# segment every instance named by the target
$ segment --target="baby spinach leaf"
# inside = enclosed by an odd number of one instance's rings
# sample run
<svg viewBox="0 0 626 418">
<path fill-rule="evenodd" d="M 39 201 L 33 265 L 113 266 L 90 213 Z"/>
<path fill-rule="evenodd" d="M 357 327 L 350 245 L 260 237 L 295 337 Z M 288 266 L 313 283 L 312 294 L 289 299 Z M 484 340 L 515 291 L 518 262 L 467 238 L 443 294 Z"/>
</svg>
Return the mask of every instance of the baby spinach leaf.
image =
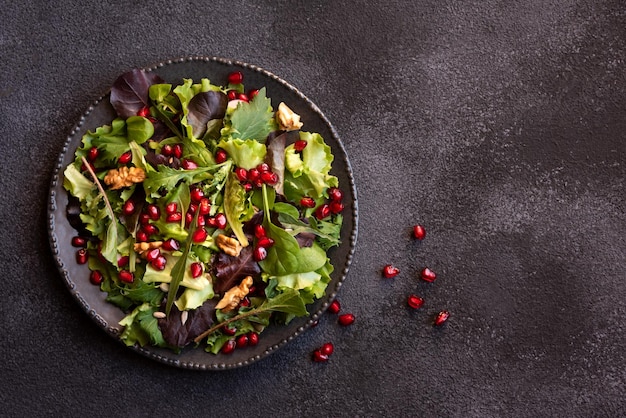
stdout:
<svg viewBox="0 0 626 418">
<path fill-rule="evenodd" d="M 154 127 L 152 123 L 147 119 L 143 117 L 139 116 L 132 116 L 126 120 L 127 130 L 127 135 L 128 141 L 135 141 L 138 145 L 143 143 L 150 138 L 151 138 L 154 133 Z"/>
</svg>

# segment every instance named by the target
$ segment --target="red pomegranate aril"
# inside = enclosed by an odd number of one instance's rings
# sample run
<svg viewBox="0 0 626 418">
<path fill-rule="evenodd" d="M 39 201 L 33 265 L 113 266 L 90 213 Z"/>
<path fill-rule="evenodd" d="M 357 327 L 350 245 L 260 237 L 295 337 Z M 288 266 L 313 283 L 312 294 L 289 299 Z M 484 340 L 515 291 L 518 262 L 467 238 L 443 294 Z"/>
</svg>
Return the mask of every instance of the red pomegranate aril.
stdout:
<svg viewBox="0 0 626 418">
<path fill-rule="evenodd" d="M 269 164 L 265 163 L 260 163 L 256 168 L 261 174 L 263 173 L 270 172 L 270 168 Z"/>
<path fill-rule="evenodd" d="M 259 338 L 259 334 L 255 332 L 250 332 L 247 334 L 248 338 L 248 345 L 250 346 L 254 346 L 258 344 Z"/>
<path fill-rule="evenodd" d="M 228 74 L 228 83 L 231 84 L 241 84 L 243 81 L 243 73 L 239 71 L 235 71 Z"/>
<path fill-rule="evenodd" d="M 398 275 L 400 271 L 399 270 L 398 268 L 390 264 L 387 265 L 383 267 L 383 274 L 385 278 L 392 278 Z"/>
<path fill-rule="evenodd" d="M 255 224 L 254 231 L 255 237 L 258 239 L 262 238 L 266 236 L 266 231 L 263 225 L 259 224 L 257 224 L 256 226 Z"/>
<path fill-rule="evenodd" d="M 129 262 L 129 256 L 121 256 L 117 261 L 117 266 L 121 268 L 127 266 Z"/>
<path fill-rule="evenodd" d="M 254 182 L 260 178 L 260 173 L 258 169 L 254 168 L 253 168 L 249 170 L 247 176 L 247 180 L 253 183 Z"/>
<path fill-rule="evenodd" d="M 228 154 L 222 149 L 220 149 L 216 151 L 216 153 L 215 158 L 217 163 L 220 164 L 224 162 L 228 159 Z"/>
<path fill-rule="evenodd" d="M 251 100 L 259 93 L 259 89 L 253 89 L 249 91 L 248 94 L 249 99 Z"/>
<path fill-rule="evenodd" d="M 103 280 L 103 276 L 101 272 L 98 270 L 94 270 L 92 271 L 91 271 L 89 279 L 92 284 L 95 285 L 99 285 L 101 284 Z"/>
<path fill-rule="evenodd" d="M 156 270 L 157 270 L 161 271 L 165 269 L 167 263 L 167 259 L 162 255 L 160 255 L 150 263 L 152 267 Z"/>
<path fill-rule="evenodd" d="M 329 356 L 322 353 L 321 350 L 315 350 L 312 355 L 312 358 L 314 362 L 323 363 L 321 362 L 326 362 L 329 360 Z"/>
<path fill-rule="evenodd" d="M 137 113 L 137 116 L 146 117 L 150 115 L 150 111 L 149 107 L 145 106 L 144 107 L 140 109 Z"/>
<path fill-rule="evenodd" d="M 229 340 L 222 346 L 220 351 L 224 354 L 230 354 L 235 350 L 236 346 L 236 342 L 234 339 L 230 339 L 232 340 Z"/>
<path fill-rule="evenodd" d="M 161 154 L 168 157 L 173 155 L 173 146 L 170 144 L 165 144 L 161 149 Z"/>
<path fill-rule="evenodd" d="M 328 194 L 329 198 L 333 201 L 341 201 L 343 197 L 343 193 L 339 188 L 335 187 L 332 187 L 328 189 Z"/>
<path fill-rule="evenodd" d="M 297 152 L 301 152 L 305 149 L 308 144 L 308 142 L 304 140 L 296 140 L 294 144 L 294 150 Z"/>
<path fill-rule="evenodd" d="M 171 202 L 166 205 L 165 210 L 167 214 L 172 214 L 178 211 L 178 206 L 177 202 Z"/>
<path fill-rule="evenodd" d="M 172 238 L 170 238 L 163 242 L 161 249 L 162 248 L 167 251 L 178 251 L 180 248 L 180 243 L 176 240 Z"/>
<path fill-rule="evenodd" d="M 239 167 L 235 169 L 235 172 L 240 182 L 244 182 L 248 180 L 248 172 L 245 168 Z"/>
<path fill-rule="evenodd" d="M 328 310 L 329 313 L 336 314 L 340 312 L 341 308 L 340 303 L 338 300 L 334 300 L 329 306 L 327 310 Z"/>
<path fill-rule="evenodd" d="M 138 230 L 136 234 L 136 241 L 141 242 L 146 242 L 149 240 L 149 236 L 148 235 L 145 231 L 141 230 Z"/>
<path fill-rule="evenodd" d="M 254 249 L 253 254 L 254 260 L 258 262 L 264 260 L 267 256 L 267 252 L 266 248 L 262 247 L 258 247 Z"/>
<path fill-rule="evenodd" d="M 243 185 L 245 192 L 249 192 L 252 191 L 253 187 L 254 186 L 250 183 L 244 183 Z"/>
<path fill-rule="evenodd" d="M 269 185 L 273 185 L 277 183 L 278 181 L 278 177 L 276 173 L 271 172 L 267 171 L 269 172 L 265 172 L 261 173 L 261 178 L 264 183 Z"/>
<path fill-rule="evenodd" d="M 420 275 L 422 279 L 423 280 L 430 283 L 434 282 L 436 279 L 436 273 L 428 268 L 424 268 L 421 272 Z"/>
<path fill-rule="evenodd" d="M 422 298 L 415 295 L 410 295 L 407 299 L 407 305 L 413 309 L 417 309 L 421 308 L 424 302 Z"/>
<path fill-rule="evenodd" d="M 203 197 L 204 199 L 204 194 L 203 190 L 197 187 L 195 187 L 191 189 L 190 195 L 192 202 L 196 203 L 200 203 Z"/>
<path fill-rule="evenodd" d="M 166 222 L 169 223 L 177 223 L 181 222 L 182 218 L 182 213 L 180 212 L 177 212 L 169 214 L 166 217 Z"/>
<path fill-rule="evenodd" d="M 227 220 L 226 216 L 222 213 L 218 213 L 215 217 L 215 219 L 216 227 L 219 229 L 225 229 L 227 225 Z"/>
<path fill-rule="evenodd" d="M 118 160 L 119 164 L 128 164 L 132 159 L 132 155 L 131 151 L 127 151 L 120 156 Z"/>
<path fill-rule="evenodd" d="M 71 245 L 74 247 L 79 247 L 77 248 L 84 247 L 87 245 L 87 239 L 83 237 L 78 236 L 74 236 L 71 241 Z"/>
<path fill-rule="evenodd" d="M 425 237 L 426 233 L 425 228 L 421 225 L 417 225 L 413 226 L 413 237 L 419 240 L 423 240 Z"/>
<path fill-rule="evenodd" d="M 183 159 L 181 164 L 183 169 L 186 170 L 191 170 L 196 169 L 198 168 L 198 164 L 192 160 L 187 159 Z"/>
<path fill-rule="evenodd" d="M 222 329 L 223 333 L 230 336 L 234 336 L 236 334 L 237 330 L 237 328 L 235 327 L 231 327 L 230 325 L 226 325 L 222 327 Z"/>
<path fill-rule="evenodd" d="M 434 320 L 433 323 L 434 326 L 441 326 L 447 322 L 449 318 L 449 312 L 446 310 L 442 310 L 444 311 L 441 311 L 436 315 Z"/>
<path fill-rule="evenodd" d="M 197 219 L 196 226 L 199 227 L 203 227 L 207 225 L 206 218 L 205 216 L 199 216 Z"/>
<path fill-rule="evenodd" d="M 330 216 L 331 212 L 330 208 L 328 204 L 323 204 L 318 207 L 315 211 L 315 215 L 317 219 L 321 220 L 329 216 Z"/>
<path fill-rule="evenodd" d="M 194 216 L 189 212 L 187 212 L 185 216 L 185 224 L 187 228 L 190 226 Z"/>
<path fill-rule="evenodd" d="M 244 93 L 240 93 L 238 94 L 237 95 L 237 99 L 247 103 L 250 101 L 249 97 Z"/>
<path fill-rule="evenodd" d="M 174 144 L 172 148 L 172 154 L 177 158 L 182 158 L 183 154 L 183 149 L 182 144 L 178 143 L 176 144 Z"/>
<path fill-rule="evenodd" d="M 146 259 L 148 262 L 152 262 L 162 255 L 159 248 L 155 248 L 153 249 L 152 249 L 145 254 Z"/>
<path fill-rule="evenodd" d="M 326 342 L 328 343 L 323 344 L 321 348 L 320 347 L 320 352 L 325 355 L 330 356 L 334 351 L 334 347 L 332 343 L 330 342 Z"/>
<path fill-rule="evenodd" d="M 236 347 L 239 348 L 243 348 L 247 346 L 248 346 L 249 340 L 248 336 L 245 334 L 244 334 L 237 337 L 236 342 Z"/>
<path fill-rule="evenodd" d="M 150 221 L 151 220 L 150 217 L 147 213 L 141 213 L 139 216 L 139 224 L 144 225 L 148 224 Z"/>
<path fill-rule="evenodd" d="M 316 204 L 315 200 L 313 198 L 304 196 L 300 201 L 300 205 L 303 207 L 308 208 L 314 208 Z"/>
<path fill-rule="evenodd" d="M 354 314 L 349 313 L 345 314 L 339 315 L 338 320 L 339 324 L 343 326 L 348 326 L 354 323 L 355 319 L 355 318 Z"/>
<path fill-rule="evenodd" d="M 201 227 L 194 231 L 192 238 L 193 243 L 202 243 L 207 239 L 208 235 L 207 230 L 203 227 Z"/>
<path fill-rule="evenodd" d="M 190 265 L 190 271 L 193 278 L 196 278 L 203 274 L 203 269 L 202 264 L 198 262 L 195 262 Z"/>
<path fill-rule="evenodd" d="M 84 248 L 80 248 L 76 253 L 76 262 L 79 264 L 86 264 L 88 260 L 89 256 L 87 250 Z"/>
<path fill-rule="evenodd" d="M 248 307 L 252 304 L 251 303 L 250 299 L 246 296 L 240 301 L 239 305 L 243 307 Z"/>
<path fill-rule="evenodd" d="M 269 248 L 274 245 L 274 240 L 268 237 L 260 237 L 262 238 L 258 239 L 257 244 L 258 247 Z"/>
<path fill-rule="evenodd" d="M 238 92 L 235 90 L 229 90 L 227 94 L 227 97 L 229 101 L 236 100 Z"/>
<path fill-rule="evenodd" d="M 161 212 L 160 208 L 157 205 L 153 204 L 150 204 L 146 206 L 146 212 L 150 218 L 150 219 L 155 221 L 160 219 Z"/>
<path fill-rule="evenodd" d="M 133 283 L 134 279 L 134 274 L 127 270 L 121 270 L 118 274 L 119 280 L 125 283 Z"/>
<path fill-rule="evenodd" d="M 200 215 L 208 215 L 210 212 L 211 207 L 210 200 L 207 198 L 202 198 L 198 204 L 198 208 Z"/>
<path fill-rule="evenodd" d="M 131 215 L 135 212 L 136 208 L 135 204 L 132 200 L 128 200 L 123 204 L 122 211 L 124 215 Z"/>
<path fill-rule="evenodd" d="M 339 201 L 331 201 L 329 204 L 330 213 L 337 214 L 341 213 L 344 209 L 345 208 L 343 203 Z"/>
<path fill-rule="evenodd" d="M 257 188 L 261 188 L 262 187 L 264 183 L 260 176 L 253 182 L 253 186 Z"/>
<path fill-rule="evenodd" d="M 198 208 L 198 203 L 190 203 L 187 213 L 194 214 Z"/>
<path fill-rule="evenodd" d="M 98 157 L 100 152 L 98 148 L 96 147 L 91 147 L 88 151 L 87 156 L 87 158 L 90 162 L 94 162 L 97 158 Z"/>
<path fill-rule="evenodd" d="M 142 228 L 145 233 L 149 236 L 153 235 L 158 234 L 159 230 L 158 229 L 155 225 L 151 224 L 147 224 L 142 227 Z"/>
</svg>

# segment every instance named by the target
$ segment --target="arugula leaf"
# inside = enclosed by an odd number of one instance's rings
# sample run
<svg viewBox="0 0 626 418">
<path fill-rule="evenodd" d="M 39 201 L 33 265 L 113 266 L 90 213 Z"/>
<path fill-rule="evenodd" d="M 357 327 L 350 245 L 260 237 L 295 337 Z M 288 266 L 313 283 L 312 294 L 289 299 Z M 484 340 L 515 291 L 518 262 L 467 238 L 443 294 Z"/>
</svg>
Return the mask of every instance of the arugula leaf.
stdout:
<svg viewBox="0 0 626 418">
<path fill-rule="evenodd" d="M 120 338 L 127 346 L 132 346 L 136 344 L 143 346 L 149 343 L 162 347 L 167 345 L 158 326 L 158 320 L 152 315 L 157 309 L 148 303 L 144 303 L 136 308 L 128 315 L 121 320 L 119 324 L 125 327 L 123 332 L 121 333 Z"/>
<path fill-rule="evenodd" d="M 127 138 L 126 123 L 123 119 L 117 118 L 112 121 L 111 126 L 107 125 L 99 127 L 93 132 L 87 132 L 83 138 L 83 143 L 87 144 L 87 141 L 92 146 L 96 146 L 100 151 L 99 159 L 104 162 L 114 163 L 121 155 L 129 150 L 129 142 Z"/>
<path fill-rule="evenodd" d="M 216 166 L 201 167 L 193 170 L 174 169 L 167 166 L 161 165 L 157 171 L 151 172 L 146 174 L 146 178 L 143 183 L 146 195 L 154 197 L 159 197 L 160 195 L 158 191 L 162 187 L 168 190 L 173 188 L 177 185 L 179 181 L 185 180 L 191 184 L 204 180 L 212 178 L 213 176 L 210 171 L 214 170 Z"/>
<path fill-rule="evenodd" d="M 266 90 L 264 86 L 250 102 L 241 102 L 233 112 L 230 118 L 231 137 L 237 139 L 251 139 L 264 143 L 269 133 L 276 129 L 276 124 L 270 98 L 266 98 Z"/>
</svg>

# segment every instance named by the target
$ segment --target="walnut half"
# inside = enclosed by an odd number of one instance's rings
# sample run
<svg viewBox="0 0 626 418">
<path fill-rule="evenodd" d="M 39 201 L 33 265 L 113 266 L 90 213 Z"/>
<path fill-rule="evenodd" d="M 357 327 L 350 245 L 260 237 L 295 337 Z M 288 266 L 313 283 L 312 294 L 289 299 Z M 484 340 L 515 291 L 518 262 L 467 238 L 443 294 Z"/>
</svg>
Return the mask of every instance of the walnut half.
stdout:
<svg viewBox="0 0 626 418">
<path fill-rule="evenodd" d="M 221 234 L 216 237 L 216 242 L 218 247 L 227 254 L 234 257 L 238 257 L 242 249 L 241 245 L 237 239 L 226 236 L 226 235 Z"/>
<path fill-rule="evenodd" d="M 128 167 L 124 166 L 117 169 L 110 169 L 104 178 L 104 182 L 113 190 L 119 189 L 133 185 L 135 183 L 140 183 L 144 181 L 146 177 L 146 175 L 143 169 L 138 167 Z"/>
<path fill-rule="evenodd" d="M 251 276 L 246 276 L 239 285 L 232 288 L 227 291 L 222 298 L 215 307 L 215 309 L 220 309 L 224 312 L 228 312 L 237 307 L 240 301 L 249 293 L 249 288 L 253 285 L 253 280 Z"/>
<path fill-rule="evenodd" d="M 276 120 L 281 130 L 291 131 L 300 129 L 304 125 L 300 120 L 300 116 L 292 111 L 285 103 L 281 102 L 278 107 L 276 114 Z"/>
</svg>

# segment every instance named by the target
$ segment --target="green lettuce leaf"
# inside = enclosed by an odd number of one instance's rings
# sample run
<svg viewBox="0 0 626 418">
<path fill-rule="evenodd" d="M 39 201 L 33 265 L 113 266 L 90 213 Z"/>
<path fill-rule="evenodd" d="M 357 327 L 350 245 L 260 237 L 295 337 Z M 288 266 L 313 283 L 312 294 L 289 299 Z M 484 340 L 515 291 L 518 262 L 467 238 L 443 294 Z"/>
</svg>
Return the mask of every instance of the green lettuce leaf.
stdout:
<svg viewBox="0 0 626 418">
<path fill-rule="evenodd" d="M 74 196 L 82 200 L 86 199 L 86 197 L 97 191 L 97 187 L 94 182 L 88 179 L 81 173 L 80 173 L 73 163 L 67 166 L 64 172 L 64 176 L 63 187 L 67 190 Z"/>
<path fill-rule="evenodd" d="M 154 127 L 152 123 L 146 118 L 139 116 L 132 116 L 126 120 L 127 128 L 127 135 L 128 141 L 133 141 L 138 144 L 142 144 L 150 138 L 151 138 L 154 133 Z"/>
<path fill-rule="evenodd" d="M 167 345 L 159 328 L 157 319 L 152 315 L 157 309 L 148 303 L 144 303 L 136 308 L 118 323 L 125 327 L 123 332 L 121 333 L 120 338 L 127 346 L 132 346 L 136 344 L 143 346 L 149 343 L 154 345 L 163 347 Z"/>
<path fill-rule="evenodd" d="M 246 194 L 245 190 L 239 181 L 235 173 L 231 173 L 226 182 L 226 186 L 224 194 L 224 200 L 223 204 L 226 217 L 231 228 L 237 239 L 243 247 L 247 247 L 249 242 L 243 230 L 243 222 L 251 218 L 254 213 L 252 209 L 246 203 Z"/>
<path fill-rule="evenodd" d="M 264 143 L 269 133 L 277 129 L 274 114 L 270 99 L 266 97 L 266 89 L 262 88 L 254 98 L 248 103 L 241 101 L 229 117 L 230 125 L 229 133 L 232 138 L 245 140 L 250 139 L 262 142 Z"/>
<path fill-rule="evenodd" d="M 239 139 L 221 140 L 217 146 L 225 150 L 233 161 L 236 166 L 247 169 L 251 169 L 264 162 L 267 150 L 264 144 L 251 139 L 245 140 Z"/>
<path fill-rule="evenodd" d="M 194 279 L 202 289 L 198 289 L 186 288 L 180 297 L 175 302 L 176 307 L 181 311 L 195 309 L 202 305 L 205 301 L 214 297 L 214 292 L 212 284 L 204 275 Z"/>
</svg>

